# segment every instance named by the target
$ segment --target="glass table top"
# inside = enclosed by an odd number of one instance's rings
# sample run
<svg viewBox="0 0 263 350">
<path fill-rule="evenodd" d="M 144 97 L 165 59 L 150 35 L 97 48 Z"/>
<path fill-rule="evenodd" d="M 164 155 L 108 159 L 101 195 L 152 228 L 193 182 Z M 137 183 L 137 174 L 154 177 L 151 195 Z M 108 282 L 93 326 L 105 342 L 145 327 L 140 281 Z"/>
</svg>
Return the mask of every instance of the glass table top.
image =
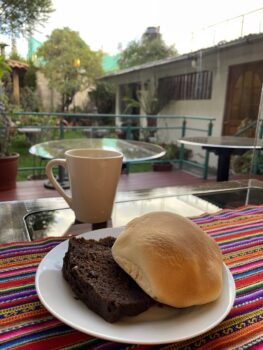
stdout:
<svg viewBox="0 0 263 350">
<path fill-rule="evenodd" d="M 232 209 L 240 207 L 246 204 L 255 205 L 261 205 L 263 202 L 263 189 L 257 188 L 247 188 L 249 189 L 228 190 L 230 191 L 205 193 L 197 194 L 198 198 L 200 198 L 206 201 L 223 209 L 227 208 Z"/>
<path fill-rule="evenodd" d="M 130 220 L 135 217 L 154 210 L 163 210 L 174 211 L 181 215 L 190 217 L 197 216 L 204 213 L 213 213 L 221 209 L 230 208 L 235 208 L 249 204 L 254 205 L 263 203 L 263 182 L 255 179 L 239 180 L 224 182 L 212 182 L 189 186 L 179 186 L 155 188 L 132 191 L 125 191 L 117 192 L 112 219 L 108 224 L 108 227 L 112 227 L 123 226 Z M 0 203 L 0 243 L 7 243 L 13 241 L 34 240 L 42 237 L 78 234 L 92 230 L 91 224 L 76 223 L 74 212 L 70 209 L 65 201 L 62 197 L 54 197 L 50 198 L 41 198 L 29 200 L 8 201 Z"/>
<path fill-rule="evenodd" d="M 263 187 L 255 187 L 231 188 L 224 190 L 213 188 L 208 191 L 202 191 L 196 193 L 180 194 L 176 194 L 167 190 L 159 192 L 154 190 L 146 196 L 139 197 L 131 195 L 122 199 L 120 198 L 115 202 L 111 220 L 108 224 L 109 227 L 113 227 L 124 226 L 133 218 L 144 214 L 151 211 L 170 211 L 188 217 L 192 217 L 200 215 L 204 213 L 214 213 L 221 209 L 233 209 L 248 204 L 255 205 L 263 203 Z M 39 239 L 43 237 L 68 235 L 73 230 L 75 234 L 86 232 L 91 230 L 91 225 L 76 222 L 74 213 L 70 208 L 59 205 L 50 211 L 50 206 L 44 207 L 41 210 L 33 211 L 24 217 L 24 222 L 31 240 Z"/>
<path fill-rule="evenodd" d="M 187 195 L 175 196 L 156 197 L 144 199 L 140 199 L 115 202 L 110 223 L 109 221 L 107 226 L 117 227 L 126 225 L 132 219 L 152 211 L 166 211 L 175 212 L 183 216 L 197 216 L 205 212 L 211 213 L 219 210 L 220 208 L 202 199 L 190 194 Z M 76 222 L 74 212 L 69 208 L 61 208 L 61 209 L 37 211 L 26 215 L 24 219 L 27 230 L 31 240 L 34 240 L 50 236 L 61 236 L 67 234 L 67 231 L 71 232 L 74 225 L 74 232 L 78 226 L 79 233 L 91 230 L 90 224 Z"/>
<path fill-rule="evenodd" d="M 261 140 L 255 140 L 255 138 L 244 137 L 230 136 L 222 136 L 216 137 L 210 136 L 212 137 L 186 137 L 179 140 L 177 141 L 180 143 L 190 145 L 208 146 L 211 147 L 234 148 L 251 149 L 256 148 L 260 149 L 263 148 L 263 141 Z"/>
<path fill-rule="evenodd" d="M 64 158 L 65 151 L 70 149 L 85 148 L 96 148 L 108 150 L 113 150 L 118 151 L 122 153 L 124 157 L 123 162 L 149 160 L 159 158 L 165 155 L 165 150 L 161 146 L 154 144 L 145 142 L 137 141 L 116 139 L 104 138 L 88 138 L 84 139 L 67 139 L 51 141 L 46 142 L 37 144 L 32 146 L 29 151 L 32 154 L 40 157 L 46 159 L 60 158 Z"/>
</svg>

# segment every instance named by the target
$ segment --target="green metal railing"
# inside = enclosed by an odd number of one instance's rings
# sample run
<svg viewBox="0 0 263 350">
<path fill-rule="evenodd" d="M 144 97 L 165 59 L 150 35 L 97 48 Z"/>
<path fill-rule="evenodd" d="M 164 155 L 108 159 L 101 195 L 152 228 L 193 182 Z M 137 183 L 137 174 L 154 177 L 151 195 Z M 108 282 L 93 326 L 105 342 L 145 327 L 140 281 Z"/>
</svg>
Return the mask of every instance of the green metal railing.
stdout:
<svg viewBox="0 0 263 350">
<path fill-rule="evenodd" d="M 164 130 L 171 131 L 178 130 L 178 138 L 185 137 L 189 131 L 194 132 L 203 133 L 209 136 L 212 135 L 213 125 L 215 118 L 205 117 L 174 116 L 170 115 L 126 115 L 104 114 L 70 113 L 22 112 L 17 112 L 13 114 L 16 119 L 33 117 L 35 122 L 28 125 L 19 124 L 19 128 L 31 128 L 33 127 L 48 131 L 55 131 L 57 139 L 64 139 L 66 130 L 81 130 L 85 132 L 89 132 L 90 137 L 103 137 L 110 133 L 114 134 L 113 137 L 118 137 L 118 134 L 122 134 L 122 138 L 129 140 L 134 139 L 136 133 L 147 138 L 147 134 Z M 170 162 L 178 163 L 181 168 L 185 164 L 189 164 L 203 169 L 203 177 L 207 178 L 208 171 L 209 153 L 206 152 L 204 165 L 185 159 L 185 152 L 184 145 L 180 145 L 179 159 L 171 159 Z M 152 126 L 141 126 L 141 119 L 156 119 L 156 125 Z M 42 124 L 37 120 L 41 117 L 48 117 L 53 123 L 56 119 L 56 124 Z M 41 170 L 45 168 L 40 166 L 38 167 L 34 166 L 32 167 L 20 167 L 19 171 Z M 194 127 L 193 122 L 202 122 L 205 127 Z M 75 125 L 79 119 L 87 125 Z M 72 125 L 65 125 L 65 120 L 74 124 Z M 161 159 L 153 162 L 164 162 L 165 160 Z M 160 127 L 160 121 L 163 125 L 164 120 L 166 125 Z M 116 120 L 119 122 L 117 126 Z M 174 141 L 176 145 L 176 138 Z"/>
<path fill-rule="evenodd" d="M 180 168 L 182 169 L 184 164 L 192 165 L 193 166 L 203 168 L 203 178 L 207 180 L 208 175 L 209 155 L 209 151 L 205 150 L 205 160 L 204 164 L 199 164 L 199 163 L 184 159 L 184 146 L 185 145 L 181 144 L 180 149 L 180 158 L 179 156 L 180 162 Z M 204 130 L 207 134 L 207 136 L 212 136 L 213 126 L 213 120 L 216 120 L 214 119 L 210 119 L 208 125 L 208 129 L 206 130 L 201 129 L 197 128 L 188 128 L 188 130 L 195 131 L 204 132 Z M 183 123 L 182 133 L 182 137 L 186 137 L 186 119 Z M 194 119 L 194 117 L 190 117 L 187 119 Z"/>
</svg>

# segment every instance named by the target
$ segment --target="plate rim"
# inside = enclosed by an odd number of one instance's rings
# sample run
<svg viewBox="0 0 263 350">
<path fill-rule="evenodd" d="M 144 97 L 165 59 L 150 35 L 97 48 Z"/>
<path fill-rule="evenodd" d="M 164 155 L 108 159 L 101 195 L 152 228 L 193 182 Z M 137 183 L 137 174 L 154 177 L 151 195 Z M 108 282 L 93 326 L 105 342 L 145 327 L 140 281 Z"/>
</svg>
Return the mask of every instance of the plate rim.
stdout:
<svg viewBox="0 0 263 350">
<path fill-rule="evenodd" d="M 51 308 L 41 293 L 41 288 L 39 282 L 39 276 L 41 272 L 42 267 L 48 258 L 49 254 L 53 254 L 56 249 L 59 250 L 65 245 L 66 250 L 67 249 L 69 240 L 72 236 L 60 243 L 49 251 L 43 258 L 39 264 L 36 271 L 35 280 L 35 286 L 37 294 L 42 304 L 52 315 L 58 319 L 64 324 L 68 325 L 74 329 L 86 334 L 102 339 L 119 343 L 123 343 L 147 345 L 152 345 L 165 344 L 184 341 L 201 335 L 207 332 L 217 326 L 221 322 L 222 322 L 229 313 L 232 308 L 235 301 L 236 293 L 236 288 L 234 278 L 227 265 L 223 261 L 223 267 L 226 274 L 228 287 L 227 289 L 229 296 L 228 306 L 225 311 L 221 314 L 219 318 L 210 325 L 204 329 L 191 335 L 183 337 L 177 338 L 176 337 L 165 340 L 158 341 L 140 340 L 132 339 L 128 337 L 123 336 L 117 337 L 113 335 L 108 334 L 104 334 L 99 331 L 87 330 L 82 327 L 77 325 L 70 320 L 65 320 L 65 318 Z M 124 227 L 120 226 L 119 227 L 105 228 L 97 230 L 89 231 L 79 234 L 73 237 L 83 237 L 87 238 L 86 235 L 92 235 L 96 234 L 98 239 L 103 238 L 99 235 L 102 233 L 104 234 L 110 233 L 114 235 L 118 235 Z M 117 323 L 109 324 L 114 326 L 118 325 Z M 94 237 L 90 237 L 91 239 L 95 239 Z"/>
</svg>

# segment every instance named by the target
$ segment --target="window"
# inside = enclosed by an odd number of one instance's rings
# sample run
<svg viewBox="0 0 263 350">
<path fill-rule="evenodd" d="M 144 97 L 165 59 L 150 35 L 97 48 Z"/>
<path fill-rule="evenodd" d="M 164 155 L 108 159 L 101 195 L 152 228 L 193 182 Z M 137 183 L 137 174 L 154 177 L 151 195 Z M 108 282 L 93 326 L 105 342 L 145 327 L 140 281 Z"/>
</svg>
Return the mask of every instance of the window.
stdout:
<svg viewBox="0 0 263 350">
<path fill-rule="evenodd" d="M 182 100 L 189 100 L 210 99 L 212 91 L 212 72 L 208 71 L 202 71 L 193 73 L 177 75 L 172 77 L 160 79 L 159 84 L 160 91 L 165 91 L 169 94 L 169 99 Z"/>
</svg>

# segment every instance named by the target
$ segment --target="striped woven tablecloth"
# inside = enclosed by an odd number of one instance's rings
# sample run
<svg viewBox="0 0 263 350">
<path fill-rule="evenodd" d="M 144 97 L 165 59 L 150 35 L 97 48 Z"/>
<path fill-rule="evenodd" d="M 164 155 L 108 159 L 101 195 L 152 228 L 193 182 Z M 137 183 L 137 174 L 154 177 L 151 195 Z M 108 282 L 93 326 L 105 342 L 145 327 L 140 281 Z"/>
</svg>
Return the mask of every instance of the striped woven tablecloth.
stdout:
<svg viewBox="0 0 263 350">
<path fill-rule="evenodd" d="M 248 206 L 233 210 L 223 210 L 213 214 L 206 214 L 192 220 L 217 240 L 223 253 L 225 262 L 229 267 L 235 279 L 237 293 L 234 306 L 226 319 L 213 329 L 198 337 L 182 342 L 158 346 L 145 346 L 113 343 L 108 341 L 95 338 L 77 331 L 62 323 L 51 315 L 41 304 L 36 293 L 34 282 L 35 274 L 38 265 L 45 254 L 66 238 L 50 238 L 32 242 L 19 242 L 1 245 L 0 252 L 0 349 L 34 350 L 65 349 L 95 349 L 99 350 L 120 349 L 198 349 L 263 349 L 263 205 L 261 206 Z"/>
</svg>

